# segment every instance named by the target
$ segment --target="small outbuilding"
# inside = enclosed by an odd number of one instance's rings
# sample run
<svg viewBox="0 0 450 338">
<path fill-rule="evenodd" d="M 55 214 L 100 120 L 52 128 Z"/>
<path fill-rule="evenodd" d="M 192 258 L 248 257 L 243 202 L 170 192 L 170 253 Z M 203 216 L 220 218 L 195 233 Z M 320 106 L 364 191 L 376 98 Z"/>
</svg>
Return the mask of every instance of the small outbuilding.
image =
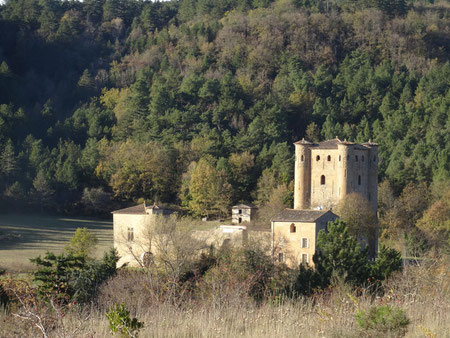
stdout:
<svg viewBox="0 0 450 338">
<path fill-rule="evenodd" d="M 232 207 L 232 223 L 235 224 L 239 224 L 245 222 L 250 222 L 254 220 L 256 215 L 256 213 L 258 208 L 252 204 L 239 204 Z"/>
</svg>

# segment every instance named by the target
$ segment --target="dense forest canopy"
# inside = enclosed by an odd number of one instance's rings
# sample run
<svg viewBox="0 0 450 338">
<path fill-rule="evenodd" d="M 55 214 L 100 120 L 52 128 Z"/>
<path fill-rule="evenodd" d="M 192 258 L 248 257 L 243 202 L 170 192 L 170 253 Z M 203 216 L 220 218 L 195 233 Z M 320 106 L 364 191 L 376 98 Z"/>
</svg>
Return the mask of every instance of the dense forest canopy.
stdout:
<svg viewBox="0 0 450 338">
<path fill-rule="evenodd" d="M 71 1 L 49 0 L 7 0 L 0 8 L 0 197 L 4 208 L 27 205 L 37 209 L 71 212 L 107 210 L 111 198 L 116 202 L 135 201 L 142 198 L 180 205 L 191 213 L 200 215 L 225 211 L 232 203 L 255 200 L 262 203 L 281 185 L 288 187 L 293 178 L 293 142 L 303 137 L 315 141 L 337 137 L 358 142 L 372 140 L 380 144 L 380 180 L 389 181 L 398 194 L 408 183 L 424 182 L 437 186 L 450 178 L 450 32 L 450 7 L 447 2 L 388 0 L 185 0 L 161 2 L 130 0 L 97 0 Z"/>
</svg>

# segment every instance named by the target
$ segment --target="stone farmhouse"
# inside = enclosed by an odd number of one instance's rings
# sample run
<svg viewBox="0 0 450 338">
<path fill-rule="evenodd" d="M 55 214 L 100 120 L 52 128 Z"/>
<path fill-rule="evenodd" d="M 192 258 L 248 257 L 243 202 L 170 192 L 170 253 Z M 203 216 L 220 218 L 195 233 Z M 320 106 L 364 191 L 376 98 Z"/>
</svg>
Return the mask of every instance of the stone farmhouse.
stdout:
<svg viewBox="0 0 450 338">
<path fill-rule="evenodd" d="M 232 207 L 232 225 L 220 225 L 204 237 L 210 242 L 219 243 L 232 240 L 237 243 L 245 242 L 250 238 L 269 246 L 275 261 L 286 263 L 289 267 L 304 263 L 313 266 L 312 258 L 317 248 L 317 237 L 320 230 L 326 229 L 327 223 L 339 217 L 331 211 L 349 194 L 357 193 L 368 200 L 373 210 L 377 212 L 378 186 L 378 144 L 370 142 L 359 144 L 335 139 L 314 143 L 303 140 L 294 143 L 295 151 L 294 208 L 285 210 L 271 219 L 270 229 L 252 229 L 250 225 L 256 214 L 257 208 L 251 204 L 240 204 Z M 155 222 L 171 214 L 171 211 L 156 205 L 148 206 L 144 203 L 136 206 L 119 210 L 113 212 L 114 234 L 114 245 L 121 257 L 118 266 L 126 264 L 143 267 L 151 254 L 151 230 Z M 376 249 L 377 243 L 376 237 L 375 242 L 368 245 Z"/>
<path fill-rule="evenodd" d="M 113 228 L 114 246 L 117 251 L 120 258 L 117 264 L 118 267 L 125 265 L 135 266 L 146 265 L 145 263 L 149 258 L 148 256 L 151 252 L 151 247 L 152 243 L 151 234 L 152 228 L 158 217 L 171 215 L 171 211 L 156 205 L 147 206 L 145 203 L 138 205 L 118 210 L 112 212 L 113 216 Z"/>
</svg>

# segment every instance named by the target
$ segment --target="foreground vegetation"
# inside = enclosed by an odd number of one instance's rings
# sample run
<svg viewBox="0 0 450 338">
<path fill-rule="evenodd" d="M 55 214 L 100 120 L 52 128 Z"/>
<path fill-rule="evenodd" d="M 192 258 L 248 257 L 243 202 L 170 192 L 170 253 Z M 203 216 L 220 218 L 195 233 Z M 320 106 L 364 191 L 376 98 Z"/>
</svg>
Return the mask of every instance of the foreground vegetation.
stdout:
<svg viewBox="0 0 450 338">
<path fill-rule="evenodd" d="M 357 324 L 357 313 L 381 306 L 403 310 L 410 323 L 406 328 L 406 337 L 445 337 L 448 332 L 448 323 L 450 319 L 449 274 L 448 262 L 441 262 L 428 265 L 406 267 L 403 272 L 392 277 L 383 283 L 384 294 L 376 296 L 367 289 L 355 289 L 338 280 L 330 287 L 312 297 L 293 299 L 268 298 L 263 302 L 256 303 L 253 299 L 243 295 L 237 286 L 228 284 L 222 287 L 224 294 L 209 295 L 210 289 L 202 291 L 193 299 L 174 303 L 173 299 L 158 299 L 154 289 L 147 288 L 152 280 L 151 274 L 122 271 L 115 277 L 103 285 L 95 305 L 82 308 L 75 305 L 61 313 L 59 318 L 55 313 L 49 320 L 53 328 L 48 336 L 62 336 L 77 331 L 73 336 L 85 336 L 106 337 L 111 335 L 108 321 L 105 315 L 117 302 L 122 303 L 130 310 L 131 316 L 144 323 L 144 327 L 139 331 L 141 336 L 164 337 L 182 337 L 199 336 L 206 337 L 255 336 L 270 337 L 275 335 L 288 336 L 296 336 L 302 334 L 312 337 L 344 337 L 370 336 L 370 331 Z M 3 311 L 0 315 L 2 322 L 0 335 L 9 337 L 36 336 L 39 331 L 27 322 L 18 319 Z M 402 327 L 394 327 L 391 332 L 386 332 L 387 336 L 394 337 L 401 336 Z M 379 336 L 380 328 L 375 331 L 374 337 Z"/>
<path fill-rule="evenodd" d="M 448 256 L 435 253 L 417 265 L 401 267 L 400 253 L 390 249 L 382 249 L 375 263 L 367 261 L 367 250 L 361 250 L 358 243 L 350 234 L 342 220 L 329 225 L 329 233 L 321 232 L 319 236 L 320 252 L 313 257 L 316 267 L 314 271 L 303 265 L 293 270 L 281 264 L 274 264 L 270 256 L 255 243 L 249 243 L 243 247 L 232 247 L 225 245 L 218 249 L 197 249 L 195 254 L 184 256 L 182 246 L 188 244 L 172 240 L 173 236 L 168 236 L 167 241 L 173 249 L 162 254 L 155 254 L 145 269 L 115 269 L 116 258 L 113 252 L 106 253 L 102 260 L 94 260 L 88 255 L 96 239 L 86 230 L 80 229 L 67 246 L 65 253 L 58 256 L 49 253 L 33 260 L 37 270 L 27 278 L 7 275 L 0 278 L 0 301 L 6 306 L 1 312 L 2 326 L 0 334 L 6 336 L 108 336 L 113 332 L 131 337 L 141 334 L 145 336 L 263 336 L 283 335 L 294 336 L 301 332 L 309 336 L 377 336 L 381 333 L 393 337 L 425 335 L 431 337 L 445 336 L 450 308 L 450 276 Z"/>
</svg>

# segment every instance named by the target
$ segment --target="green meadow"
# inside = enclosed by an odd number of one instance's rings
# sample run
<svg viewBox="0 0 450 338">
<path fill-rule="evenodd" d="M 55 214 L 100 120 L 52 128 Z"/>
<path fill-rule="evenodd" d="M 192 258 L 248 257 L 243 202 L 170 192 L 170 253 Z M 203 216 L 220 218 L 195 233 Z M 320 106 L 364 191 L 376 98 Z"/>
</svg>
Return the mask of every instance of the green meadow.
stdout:
<svg viewBox="0 0 450 338">
<path fill-rule="evenodd" d="M 0 267 L 6 269 L 11 272 L 21 272 L 28 271 L 33 268 L 33 264 L 28 260 L 39 255 L 44 255 L 46 251 L 51 251 L 57 253 L 61 253 L 66 245 L 73 235 L 77 228 L 88 228 L 91 232 L 95 234 L 99 241 L 96 249 L 95 256 L 100 257 L 109 248 L 113 246 L 113 226 L 111 221 L 82 218 L 66 217 L 42 215 L 29 215 L 8 214 L 4 215 L 0 215 Z"/>
</svg>

